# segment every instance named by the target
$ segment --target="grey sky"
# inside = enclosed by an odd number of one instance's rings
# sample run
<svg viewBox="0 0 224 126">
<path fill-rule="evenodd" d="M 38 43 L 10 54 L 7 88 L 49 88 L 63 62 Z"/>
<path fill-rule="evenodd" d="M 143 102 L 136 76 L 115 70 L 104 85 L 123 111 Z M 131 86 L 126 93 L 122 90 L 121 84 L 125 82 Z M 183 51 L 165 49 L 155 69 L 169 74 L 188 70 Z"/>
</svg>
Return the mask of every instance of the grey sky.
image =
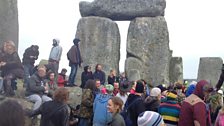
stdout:
<svg viewBox="0 0 224 126">
<path fill-rule="evenodd" d="M 173 56 L 179 56 L 183 57 L 184 65 L 184 78 L 197 78 L 197 73 L 199 61 L 199 57 L 220 57 L 224 58 L 224 48 L 222 42 L 224 42 L 223 32 L 224 28 L 224 20 L 223 16 L 224 8 L 223 9 L 224 1 L 222 0 L 213 0 L 212 2 L 207 0 L 167 0 L 167 5 L 165 15 L 167 22 L 169 31 L 170 43 L 170 49 L 173 50 Z M 77 23 L 80 18 L 78 4 L 81 0 L 18 0 L 20 32 L 20 39 L 19 52 L 21 59 L 23 53 L 26 48 L 33 44 L 38 44 L 40 47 L 40 59 L 48 59 L 49 54 L 52 43 L 52 38 L 60 38 L 63 49 L 62 60 L 60 68 L 65 67 L 69 69 L 66 54 L 72 44 L 72 40 L 75 36 Z M 121 34 L 121 52 L 121 65 L 120 63 L 121 71 L 124 66 L 124 62 L 126 51 L 125 49 L 127 32 L 129 22 L 118 22 Z M 85 0 L 89 2 L 93 0 Z"/>
</svg>

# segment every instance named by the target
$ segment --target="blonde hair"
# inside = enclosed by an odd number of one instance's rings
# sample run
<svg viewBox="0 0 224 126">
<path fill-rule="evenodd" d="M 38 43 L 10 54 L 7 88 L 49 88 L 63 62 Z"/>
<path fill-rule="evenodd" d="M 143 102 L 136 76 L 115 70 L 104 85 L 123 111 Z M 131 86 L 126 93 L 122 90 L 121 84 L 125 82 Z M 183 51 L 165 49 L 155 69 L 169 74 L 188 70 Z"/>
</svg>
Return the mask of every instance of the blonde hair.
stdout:
<svg viewBox="0 0 224 126">
<path fill-rule="evenodd" d="M 5 52 L 9 54 L 11 54 L 15 52 L 16 52 L 16 47 L 14 42 L 10 40 L 9 41 L 5 41 L 4 43 L 4 47 L 3 47 Z M 9 46 L 12 48 L 7 47 Z"/>
</svg>

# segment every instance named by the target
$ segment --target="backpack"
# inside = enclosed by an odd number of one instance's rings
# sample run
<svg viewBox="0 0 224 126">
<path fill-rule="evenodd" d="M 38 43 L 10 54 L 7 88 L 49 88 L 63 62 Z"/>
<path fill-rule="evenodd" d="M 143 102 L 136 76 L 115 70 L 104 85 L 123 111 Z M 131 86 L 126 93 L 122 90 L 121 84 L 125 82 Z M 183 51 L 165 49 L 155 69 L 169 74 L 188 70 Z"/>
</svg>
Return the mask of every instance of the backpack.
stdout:
<svg viewBox="0 0 224 126">
<path fill-rule="evenodd" d="M 128 105 L 128 101 L 126 102 L 124 107 L 121 113 L 120 113 L 124 119 L 126 126 L 133 126 L 133 123 L 130 117 L 131 114 L 130 111 L 128 111 L 129 108 L 135 104 L 133 103 L 135 103 L 140 100 L 142 99 L 140 98 L 136 98 L 138 99 L 135 99 L 132 103 Z"/>
</svg>

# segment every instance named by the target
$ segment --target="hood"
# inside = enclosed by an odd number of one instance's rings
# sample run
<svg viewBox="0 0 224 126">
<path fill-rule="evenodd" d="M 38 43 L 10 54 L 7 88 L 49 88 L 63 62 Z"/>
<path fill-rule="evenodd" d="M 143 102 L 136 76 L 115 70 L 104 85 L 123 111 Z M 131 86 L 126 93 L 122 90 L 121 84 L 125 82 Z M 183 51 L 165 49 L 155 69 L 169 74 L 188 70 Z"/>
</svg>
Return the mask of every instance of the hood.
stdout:
<svg viewBox="0 0 224 126">
<path fill-rule="evenodd" d="M 54 40 L 53 38 L 53 46 L 55 46 L 59 45 L 60 41 L 60 40 L 55 38 Z"/>
<path fill-rule="evenodd" d="M 196 84 L 196 87 L 193 93 L 194 94 L 201 98 L 203 101 L 204 97 L 203 88 L 210 83 L 205 80 L 202 80 L 200 81 Z"/>
<path fill-rule="evenodd" d="M 193 85 L 190 85 L 187 89 L 186 93 L 186 97 L 187 97 L 193 93 L 195 89 L 196 86 L 192 84 Z"/>
<path fill-rule="evenodd" d="M 103 103 L 108 102 L 108 101 L 112 96 L 108 94 L 99 94 L 96 96 L 96 100 L 100 102 L 101 103 Z"/>
<path fill-rule="evenodd" d="M 88 73 L 87 72 L 89 67 L 88 65 L 84 67 L 84 72 Z"/>
</svg>

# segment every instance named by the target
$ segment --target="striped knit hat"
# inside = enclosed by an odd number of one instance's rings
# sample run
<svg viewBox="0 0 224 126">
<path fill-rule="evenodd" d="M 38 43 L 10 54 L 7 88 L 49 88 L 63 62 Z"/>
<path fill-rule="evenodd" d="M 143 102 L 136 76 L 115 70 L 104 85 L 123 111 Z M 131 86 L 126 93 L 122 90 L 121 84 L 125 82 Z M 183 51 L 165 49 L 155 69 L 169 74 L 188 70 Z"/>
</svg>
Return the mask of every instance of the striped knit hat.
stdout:
<svg viewBox="0 0 224 126">
<path fill-rule="evenodd" d="M 177 99 L 177 95 L 176 92 L 172 91 L 173 92 L 168 92 L 167 95 L 167 100 L 176 100 Z"/>
<path fill-rule="evenodd" d="M 160 114 L 157 113 L 152 111 L 146 111 L 142 113 L 138 116 L 138 126 L 161 126 L 159 125 L 163 124 L 163 120 Z"/>
</svg>

